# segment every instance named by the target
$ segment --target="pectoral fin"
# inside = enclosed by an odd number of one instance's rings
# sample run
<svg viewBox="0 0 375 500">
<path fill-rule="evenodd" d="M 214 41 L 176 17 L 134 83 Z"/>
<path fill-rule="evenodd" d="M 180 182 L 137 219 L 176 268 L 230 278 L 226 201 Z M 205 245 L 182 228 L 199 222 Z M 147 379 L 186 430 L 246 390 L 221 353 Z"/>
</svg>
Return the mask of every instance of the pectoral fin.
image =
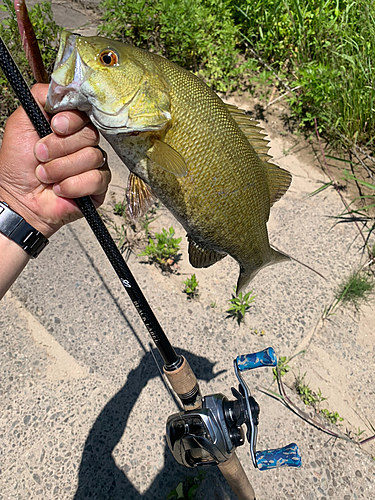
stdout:
<svg viewBox="0 0 375 500">
<path fill-rule="evenodd" d="M 156 140 L 152 148 L 148 151 L 147 156 L 150 160 L 154 162 L 158 165 L 163 169 L 172 174 L 178 177 L 184 177 L 187 173 L 187 168 L 184 160 L 182 156 L 175 150 L 163 141 Z"/>
<path fill-rule="evenodd" d="M 209 267 L 217 262 L 227 255 L 224 253 L 219 253 L 212 250 L 207 249 L 198 244 L 189 236 L 188 237 L 189 245 L 188 250 L 189 256 L 189 260 L 191 265 L 196 268 L 205 268 Z"/>
<path fill-rule="evenodd" d="M 156 197 L 152 190 L 144 181 L 134 174 L 130 173 L 127 186 L 126 195 L 128 214 L 131 220 L 135 222 L 146 213 L 151 206 L 155 202 Z"/>
</svg>

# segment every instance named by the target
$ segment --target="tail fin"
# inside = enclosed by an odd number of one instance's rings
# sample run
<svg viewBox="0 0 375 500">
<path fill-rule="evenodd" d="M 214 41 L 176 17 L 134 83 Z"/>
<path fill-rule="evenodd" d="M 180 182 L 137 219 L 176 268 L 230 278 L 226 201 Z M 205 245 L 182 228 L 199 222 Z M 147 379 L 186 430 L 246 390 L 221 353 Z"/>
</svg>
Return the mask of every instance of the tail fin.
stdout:
<svg viewBox="0 0 375 500">
<path fill-rule="evenodd" d="M 327 278 L 313 268 L 306 264 L 293 257 L 286 254 L 281 251 L 275 247 L 271 247 L 272 250 L 278 254 L 284 255 L 285 256 L 290 260 L 294 261 L 310 270 L 321 277 L 323 279 L 327 281 Z M 280 262 L 284 259 L 280 260 L 276 260 L 275 262 Z"/>
<path fill-rule="evenodd" d="M 254 267 L 250 266 L 245 267 L 241 266 L 240 273 L 238 280 L 236 292 L 237 296 L 241 292 L 243 292 L 249 284 L 250 282 L 262 268 L 266 267 L 275 263 L 288 261 L 292 258 L 288 255 L 271 247 L 271 253 L 270 258 L 267 262 L 262 265 Z"/>
</svg>

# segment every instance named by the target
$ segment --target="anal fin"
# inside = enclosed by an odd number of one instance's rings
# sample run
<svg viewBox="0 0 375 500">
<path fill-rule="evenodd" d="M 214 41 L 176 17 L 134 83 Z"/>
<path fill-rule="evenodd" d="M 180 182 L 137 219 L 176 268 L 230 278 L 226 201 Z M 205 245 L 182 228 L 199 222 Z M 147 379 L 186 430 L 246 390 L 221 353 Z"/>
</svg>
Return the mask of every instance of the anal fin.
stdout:
<svg viewBox="0 0 375 500">
<path fill-rule="evenodd" d="M 196 268 L 205 268 L 209 267 L 217 262 L 226 256 L 228 254 L 216 252 L 212 250 L 204 248 L 193 240 L 189 235 L 188 237 L 189 245 L 188 249 L 189 255 L 189 260 L 191 265 Z"/>
</svg>

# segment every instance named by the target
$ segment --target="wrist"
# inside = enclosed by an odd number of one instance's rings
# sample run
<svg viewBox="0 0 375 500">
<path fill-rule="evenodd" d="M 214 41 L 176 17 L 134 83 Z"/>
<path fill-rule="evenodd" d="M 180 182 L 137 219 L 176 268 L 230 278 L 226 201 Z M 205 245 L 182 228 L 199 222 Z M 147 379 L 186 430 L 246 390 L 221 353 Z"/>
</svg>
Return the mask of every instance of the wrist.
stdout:
<svg viewBox="0 0 375 500">
<path fill-rule="evenodd" d="M 53 227 L 42 220 L 28 207 L 23 203 L 15 196 L 1 186 L 0 187 L 0 201 L 5 202 L 9 207 L 12 210 L 18 214 L 29 224 L 47 238 L 48 238 L 54 234 L 58 228 Z"/>
<path fill-rule="evenodd" d="M 2 234 L 0 234 L 0 300 L 14 282 L 29 261 L 30 257 L 24 250 L 13 241 Z"/>
</svg>

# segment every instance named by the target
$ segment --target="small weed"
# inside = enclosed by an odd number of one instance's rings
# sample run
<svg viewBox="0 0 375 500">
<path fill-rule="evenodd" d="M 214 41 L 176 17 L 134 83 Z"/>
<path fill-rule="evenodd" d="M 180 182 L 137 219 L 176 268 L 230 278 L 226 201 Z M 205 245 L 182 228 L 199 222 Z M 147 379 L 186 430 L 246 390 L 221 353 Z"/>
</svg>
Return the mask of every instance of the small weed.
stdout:
<svg viewBox="0 0 375 500">
<path fill-rule="evenodd" d="M 156 242 L 151 238 L 149 238 L 149 242 L 144 251 L 139 254 L 141 256 L 147 256 L 151 262 L 156 262 L 164 268 L 170 267 L 175 262 L 175 257 L 180 249 L 179 244 L 181 242 L 181 238 L 174 238 L 175 232 L 171 226 L 168 231 L 163 228 L 161 233 L 155 233 Z"/>
<path fill-rule="evenodd" d="M 244 295 L 241 291 L 238 296 L 234 296 L 234 294 L 230 300 L 229 299 L 230 305 L 229 309 L 226 312 L 228 313 L 228 317 L 230 317 L 236 320 L 239 326 L 244 320 L 245 314 L 249 309 L 251 304 L 255 299 L 256 295 L 250 295 L 254 292 L 252 290 Z"/>
<path fill-rule="evenodd" d="M 322 397 L 321 391 L 322 390 L 318 389 L 318 393 L 315 393 L 309 386 L 309 385 L 304 382 L 304 380 L 306 373 L 301 377 L 301 376 L 296 377 L 295 384 L 295 388 L 297 392 L 300 396 L 304 404 L 317 408 L 321 402 L 325 401 L 327 398 Z"/>
<path fill-rule="evenodd" d="M 116 203 L 113 210 L 113 213 L 116 215 L 124 217 L 126 212 L 126 206 L 125 201 L 121 201 L 123 202 Z"/>
<path fill-rule="evenodd" d="M 302 377 L 300 376 L 296 377 L 295 384 L 295 388 L 297 392 L 300 396 L 304 404 L 313 407 L 315 411 L 325 418 L 329 422 L 336 425 L 344 420 L 337 412 L 332 412 L 327 409 L 320 409 L 320 405 L 322 402 L 327 400 L 327 398 L 323 397 L 320 389 L 315 393 L 304 380 L 306 375 L 306 372 Z"/>
<path fill-rule="evenodd" d="M 186 285 L 184 291 L 187 295 L 189 299 L 197 298 L 198 294 L 198 288 L 199 284 L 197 280 L 196 281 L 196 276 L 194 273 L 191 277 L 184 281 L 182 282 Z"/>
<path fill-rule="evenodd" d="M 213 309 L 216 308 L 216 301 L 211 301 L 210 307 Z"/>
<path fill-rule="evenodd" d="M 175 490 L 171 491 L 167 497 L 167 500 L 171 499 L 184 500 L 194 500 L 197 491 L 200 485 L 203 481 L 206 475 L 206 471 L 199 471 L 196 477 L 191 476 L 187 476 L 183 481 L 179 483 Z"/>
<path fill-rule="evenodd" d="M 116 238 L 117 236 L 118 241 L 117 245 L 120 251 L 124 250 L 124 247 L 127 241 L 127 230 L 124 224 L 121 224 L 119 227 L 118 225 L 114 223 L 113 226 L 116 233 Z"/>
<path fill-rule="evenodd" d="M 146 240 L 149 236 L 150 230 L 150 224 L 155 221 L 158 217 L 152 217 L 151 219 L 147 213 L 144 216 L 142 222 L 141 220 L 141 224 L 145 232 L 145 234 Z"/>
<path fill-rule="evenodd" d="M 344 305 L 352 304 L 358 312 L 362 304 L 368 301 L 370 294 L 374 291 L 375 283 L 373 278 L 370 274 L 363 271 L 354 272 L 345 280 L 339 285 L 335 293 L 335 299 L 328 307 L 326 306 L 323 313 L 322 318 L 325 319 L 334 314 L 335 310 L 340 303 Z"/>
<path fill-rule="evenodd" d="M 359 438 L 367 431 L 365 430 L 361 430 L 358 426 L 358 430 L 355 432 L 348 430 L 346 432 L 346 436 L 347 434 L 348 438 L 357 442 L 360 443 L 360 439 Z"/>
<path fill-rule="evenodd" d="M 331 423 L 336 425 L 338 422 L 342 422 L 344 420 L 342 417 L 341 418 L 337 412 L 331 412 L 327 409 L 321 409 L 319 413 L 326 419 Z"/>
<path fill-rule="evenodd" d="M 278 365 L 277 365 L 279 370 L 280 376 L 284 376 L 286 373 L 290 371 L 290 367 L 287 363 L 291 360 L 286 357 L 287 356 L 283 356 L 278 358 Z M 277 377 L 277 369 L 275 368 L 273 368 L 273 372 L 274 378 L 275 380 Z"/>
<path fill-rule="evenodd" d="M 278 357 L 278 366 L 279 372 L 281 377 L 285 375 L 286 373 L 290 371 L 290 367 L 288 363 L 297 356 L 305 353 L 305 350 L 303 350 L 289 357 L 284 356 Z M 273 369 L 274 380 L 277 379 L 277 370 L 278 369 L 274 368 Z"/>
</svg>

